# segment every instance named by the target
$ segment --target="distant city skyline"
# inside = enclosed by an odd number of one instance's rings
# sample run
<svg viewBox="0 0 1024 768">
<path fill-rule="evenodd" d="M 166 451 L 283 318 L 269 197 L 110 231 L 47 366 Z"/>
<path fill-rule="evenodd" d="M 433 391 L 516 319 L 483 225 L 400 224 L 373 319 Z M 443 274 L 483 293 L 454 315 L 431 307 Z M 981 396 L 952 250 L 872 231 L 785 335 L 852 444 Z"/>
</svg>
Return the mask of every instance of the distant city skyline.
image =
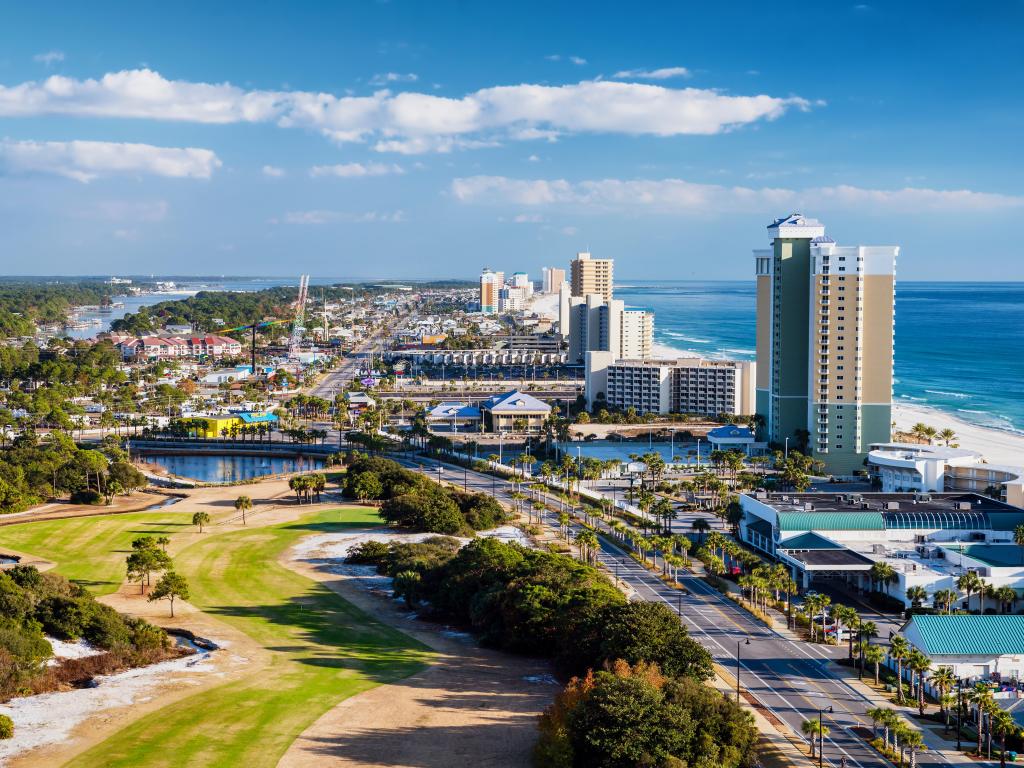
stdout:
<svg viewBox="0 0 1024 768">
<path fill-rule="evenodd" d="M 149 274 L 267 276 L 304 272 L 368 279 L 475 278 L 488 263 L 540 278 L 542 266 L 566 267 L 579 250 L 616 261 L 616 279 L 750 279 L 749 250 L 768 246 L 767 224 L 791 211 L 826 220 L 837 241 L 901 246 L 896 280 L 1004 280 L 1019 273 L 1023 104 L 1016 98 L 1024 57 L 1019 41 L 1024 5 L 970 8 L 951 2 L 799 4 L 768 12 L 762 4 L 627 6 L 521 3 L 509 8 L 447 2 L 425 5 L 395 0 L 328 6 L 252 4 L 243 18 L 197 2 L 179 4 L 172 12 L 125 3 L 9 7 L 0 34 L 0 210 L 4 274 Z"/>
</svg>

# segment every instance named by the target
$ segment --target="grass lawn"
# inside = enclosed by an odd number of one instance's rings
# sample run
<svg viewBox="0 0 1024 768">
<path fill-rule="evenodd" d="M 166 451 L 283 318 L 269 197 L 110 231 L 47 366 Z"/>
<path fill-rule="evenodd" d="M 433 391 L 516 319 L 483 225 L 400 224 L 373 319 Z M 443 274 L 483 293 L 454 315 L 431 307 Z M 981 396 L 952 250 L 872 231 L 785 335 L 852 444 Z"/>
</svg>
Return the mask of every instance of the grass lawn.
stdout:
<svg viewBox="0 0 1024 768">
<path fill-rule="evenodd" d="M 90 589 L 94 594 L 101 595 L 115 591 L 124 581 L 126 574 L 125 560 L 131 549 L 131 540 L 143 535 L 171 536 L 184 529 L 191 529 L 191 515 L 164 510 L 160 511 L 50 520 L 0 527 L 0 545 L 48 559 L 57 563 L 56 571 Z"/>
<path fill-rule="evenodd" d="M 175 555 L 177 570 L 189 578 L 193 605 L 230 623 L 272 652 L 270 664 L 241 679 L 200 692 L 147 715 L 72 761 L 70 766 L 153 768 L 168 766 L 239 766 L 257 768 L 274 766 L 299 734 L 341 700 L 379 684 L 400 679 L 421 670 L 430 657 L 430 651 L 409 637 L 377 622 L 320 584 L 278 565 L 277 558 L 287 547 L 305 535 L 379 523 L 372 509 L 356 508 L 312 513 L 296 522 L 204 536 Z M 59 560 L 54 546 L 31 547 L 27 534 L 17 548 Z M 110 534 L 111 546 L 136 534 Z M 87 553 L 97 548 L 83 535 Z M 103 518 L 88 519 L 95 526 Z"/>
</svg>

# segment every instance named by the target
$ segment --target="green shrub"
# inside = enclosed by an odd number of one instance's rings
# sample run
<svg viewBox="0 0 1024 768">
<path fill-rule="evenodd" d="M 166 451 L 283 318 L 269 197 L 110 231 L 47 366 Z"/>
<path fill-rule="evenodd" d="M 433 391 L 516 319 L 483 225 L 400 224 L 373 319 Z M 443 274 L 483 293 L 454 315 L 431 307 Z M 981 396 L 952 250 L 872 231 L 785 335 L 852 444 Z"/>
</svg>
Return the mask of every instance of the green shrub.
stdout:
<svg viewBox="0 0 1024 768">
<path fill-rule="evenodd" d="M 70 499 L 70 503 L 84 505 L 101 505 L 105 503 L 105 499 L 98 491 L 91 489 L 80 489 L 71 494 Z"/>
<path fill-rule="evenodd" d="M 369 564 L 376 565 L 383 561 L 384 557 L 387 556 L 390 550 L 388 544 L 382 541 L 370 540 L 355 546 L 350 549 L 345 559 L 345 563 L 356 564 Z"/>
<path fill-rule="evenodd" d="M 0 714 L 0 739 L 11 739 L 14 735 L 14 724 L 11 718 L 6 715 Z"/>
</svg>

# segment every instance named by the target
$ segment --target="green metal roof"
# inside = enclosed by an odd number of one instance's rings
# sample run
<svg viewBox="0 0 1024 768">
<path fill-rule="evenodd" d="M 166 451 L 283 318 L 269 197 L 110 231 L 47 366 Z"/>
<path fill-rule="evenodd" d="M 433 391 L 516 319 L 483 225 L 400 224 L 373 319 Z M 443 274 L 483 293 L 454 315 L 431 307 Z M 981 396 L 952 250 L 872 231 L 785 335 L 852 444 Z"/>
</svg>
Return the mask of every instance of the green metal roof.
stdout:
<svg viewBox="0 0 1024 768">
<path fill-rule="evenodd" d="M 1014 531 L 1018 525 L 1024 524 L 1024 511 L 1019 512 L 1013 511 L 997 511 L 989 510 L 987 514 L 991 525 L 992 529 L 998 531 Z"/>
<path fill-rule="evenodd" d="M 855 530 L 864 531 L 878 531 L 885 530 L 884 520 L 881 513 L 876 511 L 859 511 L 855 512 L 778 512 L 779 531 L 809 531 L 814 530 L 821 531 L 838 530 L 851 531 Z"/>
<path fill-rule="evenodd" d="M 1015 544 L 947 544 L 942 548 L 950 552 L 957 553 L 961 551 L 965 555 L 995 567 L 1024 567 L 1024 548 Z"/>
<path fill-rule="evenodd" d="M 795 550 L 822 550 L 843 549 L 842 545 L 829 540 L 813 532 L 807 532 L 782 541 L 777 545 L 778 549 Z"/>
<path fill-rule="evenodd" d="M 1024 615 L 933 615 L 915 614 L 904 627 L 904 634 L 928 656 L 962 655 L 973 655 L 984 656 L 1014 654 L 1024 654 Z"/>
</svg>

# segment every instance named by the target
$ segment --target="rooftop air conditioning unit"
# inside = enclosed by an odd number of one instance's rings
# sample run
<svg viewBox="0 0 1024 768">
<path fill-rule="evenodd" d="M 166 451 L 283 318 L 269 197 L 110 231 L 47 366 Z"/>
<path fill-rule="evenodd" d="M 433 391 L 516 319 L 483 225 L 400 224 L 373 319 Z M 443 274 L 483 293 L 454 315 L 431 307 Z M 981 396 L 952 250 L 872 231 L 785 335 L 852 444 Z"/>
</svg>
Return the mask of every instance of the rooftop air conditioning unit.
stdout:
<svg viewBox="0 0 1024 768">
<path fill-rule="evenodd" d="M 914 494 L 914 498 L 915 502 L 931 502 L 932 498 L 931 494 L 919 492 Z"/>
<path fill-rule="evenodd" d="M 886 502 L 885 507 L 886 510 L 899 510 L 899 503 L 894 501 Z"/>
<path fill-rule="evenodd" d="M 882 554 L 882 555 L 886 554 L 886 549 L 885 545 L 881 544 L 872 544 L 872 553 L 875 554 Z"/>
<path fill-rule="evenodd" d="M 805 503 L 804 506 L 804 510 L 810 512 L 814 512 L 815 508 L 814 504 L 810 503 Z"/>
<path fill-rule="evenodd" d="M 865 501 L 861 501 L 863 502 L 860 502 L 860 508 L 866 510 L 870 508 L 869 503 Z"/>
<path fill-rule="evenodd" d="M 955 503 L 955 509 L 959 511 L 970 511 L 972 506 L 970 501 L 959 501 Z"/>
</svg>

